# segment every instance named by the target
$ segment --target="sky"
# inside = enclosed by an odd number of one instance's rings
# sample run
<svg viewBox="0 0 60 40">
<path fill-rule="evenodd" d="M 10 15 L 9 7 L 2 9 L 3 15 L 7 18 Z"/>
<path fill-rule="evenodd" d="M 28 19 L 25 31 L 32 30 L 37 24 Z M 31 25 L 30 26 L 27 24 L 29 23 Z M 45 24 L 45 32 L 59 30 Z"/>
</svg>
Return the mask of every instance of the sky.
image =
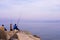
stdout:
<svg viewBox="0 0 60 40">
<path fill-rule="evenodd" d="M 10 19 L 17 19 L 30 20 L 60 20 L 60 0 L 0 0 L 0 19 L 5 19 L 3 18 Z"/>
</svg>

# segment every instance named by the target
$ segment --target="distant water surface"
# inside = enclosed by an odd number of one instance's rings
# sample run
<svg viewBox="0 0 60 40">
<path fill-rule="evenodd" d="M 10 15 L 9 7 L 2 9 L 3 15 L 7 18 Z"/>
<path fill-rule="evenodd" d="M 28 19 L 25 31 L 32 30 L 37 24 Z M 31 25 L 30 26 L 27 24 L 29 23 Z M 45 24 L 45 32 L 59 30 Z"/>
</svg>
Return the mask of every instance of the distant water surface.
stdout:
<svg viewBox="0 0 60 40">
<path fill-rule="evenodd" d="M 35 34 L 41 37 L 42 40 L 60 40 L 60 23 L 21 23 L 20 27 L 21 29 L 30 31 L 32 34 Z"/>
</svg>

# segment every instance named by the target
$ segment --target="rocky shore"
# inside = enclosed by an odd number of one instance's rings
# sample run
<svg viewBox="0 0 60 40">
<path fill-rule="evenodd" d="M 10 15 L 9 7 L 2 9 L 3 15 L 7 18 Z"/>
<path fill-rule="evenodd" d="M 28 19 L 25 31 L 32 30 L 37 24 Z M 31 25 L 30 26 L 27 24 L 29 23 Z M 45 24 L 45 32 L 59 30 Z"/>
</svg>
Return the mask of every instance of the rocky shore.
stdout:
<svg viewBox="0 0 60 40">
<path fill-rule="evenodd" d="M 30 33 L 29 32 L 20 30 L 21 31 L 16 30 L 10 31 L 6 31 L 0 30 L 0 40 L 40 40 L 40 37 L 36 36 L 38 35 L 33 35 Z"/>
</svg>

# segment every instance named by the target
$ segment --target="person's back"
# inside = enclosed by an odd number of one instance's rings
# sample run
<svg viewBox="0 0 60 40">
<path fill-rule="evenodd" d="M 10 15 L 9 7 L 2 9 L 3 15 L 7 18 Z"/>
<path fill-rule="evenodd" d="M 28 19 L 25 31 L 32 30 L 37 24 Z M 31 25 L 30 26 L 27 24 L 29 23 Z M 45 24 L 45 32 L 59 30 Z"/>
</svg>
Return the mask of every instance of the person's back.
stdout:
<svg viewBox="0 0 60 40">
<path fill-rule="evenodd" d="M 2 23 L 2 27 L 4 27 L 4 30 L 7 31 L 7 30 Z"/>
<path fill-rule="evenodd" d="M 14 29 L 19 30 L 17 27 L 17 25 L 15 24 L 13 29 L 16 30 Z"/>
<path fill-rule="evenodd" d="M 0 26 L 0 30 L 4 31 L 4 27 L 2 26 Z"/>
</svg>

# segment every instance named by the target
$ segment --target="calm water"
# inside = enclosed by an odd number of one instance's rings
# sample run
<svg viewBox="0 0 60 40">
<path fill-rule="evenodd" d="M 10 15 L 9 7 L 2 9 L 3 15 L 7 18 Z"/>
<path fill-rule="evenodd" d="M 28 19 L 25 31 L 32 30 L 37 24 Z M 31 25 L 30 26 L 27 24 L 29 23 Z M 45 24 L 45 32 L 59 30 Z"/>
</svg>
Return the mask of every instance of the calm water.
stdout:
<svg viewBox="0 0 60 40">
<path fill-rule="evenodd" d="M 35 34 L 41 37 L 42 40 L 60 40 L 60 23 L 21 23 L 20 28 L 21 29 L 30 31 L 32 34 Z"/>
<path fill-rule="evenodd" d="M 20 29 L 29 31 L 33 34 L 35 34 L 41 37 L 41 40 L 60 40 L 60 23 L 20 23 L 19 26 Z M 5 23 L 5 26 L 8 30 L 9 28 L 9 23 Z M 1 26 L 1 22 L 0 24 Z"/>
</svg>

